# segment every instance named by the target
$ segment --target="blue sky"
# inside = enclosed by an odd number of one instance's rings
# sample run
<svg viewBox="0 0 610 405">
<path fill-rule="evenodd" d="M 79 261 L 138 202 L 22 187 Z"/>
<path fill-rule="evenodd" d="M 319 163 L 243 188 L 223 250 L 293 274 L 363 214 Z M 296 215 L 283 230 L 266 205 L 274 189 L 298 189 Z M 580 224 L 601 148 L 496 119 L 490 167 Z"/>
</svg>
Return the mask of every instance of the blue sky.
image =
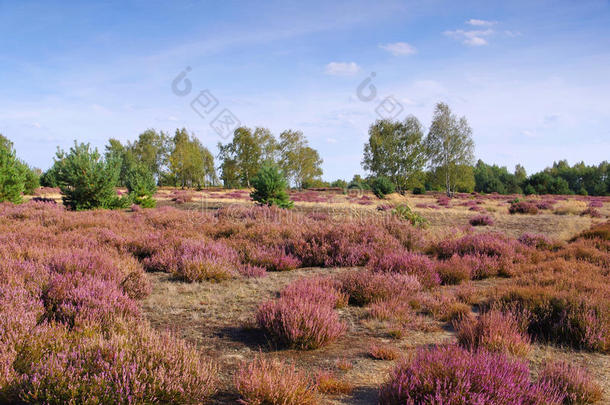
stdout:
<svg viewBox="0 0 610 405">
<path fill-rule="evenodd" d="M 243 125 L 269 127 L 275 135 L 284 129 L 301 129 L 324 159 L 324 179 L 347 178 L 362 171 L 360 163 L 369 125 L 378 117 L 376 109 L 401 119 L 413 113 L 427 128 L 436 102 L 446 101 L 455 113 L 466 116 L 473 129 L 477 158 L 509 167 L 521 162 L 529 172 L 539 170 L 560 159 L 598 163 L 610 156 L 610 3 L 606 1 L 461 1 L 310 1 L 306 2 L 186 1 L 0 1 L 0 132 L 14 141 L 19 156 L 36 167 L 49 168 L 57 146 L 68 148 L 76 138 L 102 148 L 110 137 L 131 141 L 147 128 L 169 131 L 186 126 L 215 154 L 218 141 L 225 142 L 209 124 L 221 110 L 228 109 Z M 214 110 L 200 116 L 191 107 L 191 102 L 205 89 L 219 102 Z M 187 67 L 192 92 L 181 97 L 172 92 L 172 80 Z M 367 77 L 376 90 L 376 98 L 365 102 L 358 95 L 358 87 Z"/>
</svg>

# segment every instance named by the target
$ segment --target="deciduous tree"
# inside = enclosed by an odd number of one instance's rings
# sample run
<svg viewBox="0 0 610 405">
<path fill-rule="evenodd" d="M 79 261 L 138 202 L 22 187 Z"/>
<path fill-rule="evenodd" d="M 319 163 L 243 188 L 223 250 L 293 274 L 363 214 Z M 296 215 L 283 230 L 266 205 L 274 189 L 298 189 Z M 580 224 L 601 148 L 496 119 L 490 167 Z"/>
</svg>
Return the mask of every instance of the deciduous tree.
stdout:
<svg viewBox="0 0 610 405">
<path fill-rule="evenodd" d="M 436 106 L 431 126 L 425 142 L 426 150 L 429 160 L 429 164 L 432 169 L 441 169 L 445 178 L 445 189 L 448 196 L 451 196 L 455 189 L 456 183 L 460 181 L 459 176 L 461 166 L 472 166 L 474 158 L 474 142 L 472 138 L 472 131 L 465 117 L 457 118 L 451 111 L 448 105 L 444 103 L 438 103 Z"/>
</svg>

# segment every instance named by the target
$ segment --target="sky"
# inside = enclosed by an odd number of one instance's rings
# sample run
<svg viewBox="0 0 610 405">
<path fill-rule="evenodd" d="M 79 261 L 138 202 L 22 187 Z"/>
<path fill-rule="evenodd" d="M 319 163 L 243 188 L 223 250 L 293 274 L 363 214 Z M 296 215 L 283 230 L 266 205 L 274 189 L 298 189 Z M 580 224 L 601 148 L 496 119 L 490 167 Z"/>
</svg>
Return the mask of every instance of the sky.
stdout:
<svg viewBox="0 0 610 405">
<path fill-rule="evenodd" d="M 355 174 L 366 174 L 360 164 L 369 126 L 378 118 L 402 119 L 414 114 L 428 130 L 436 102 L 445 101 L 458 116 L 465 116 L 472 127 L 476 158 L 513 169 L 520 162 L 529 173 L 543 169 L 559 159 L 596 164 L 610 157 L 610 3 L 606 1 L 277 1 L 56 1 L 0 0 L 0 132 L 13 141 L 19 157 L 42 170 L 51 166 L 57 147 L 68 149 L 75 141 L 88 142 L 102 150 L 108 139 L 133 140 L 148 127 L 169 132 L 185 127 L 216 155 L 218 142 L 230 142 L 230 130 L 236 125 L 268 127 L 275 135 L 286 129 L 301 130 L 323 158 L 324 180 L 349 179 Z"/>
</svg>

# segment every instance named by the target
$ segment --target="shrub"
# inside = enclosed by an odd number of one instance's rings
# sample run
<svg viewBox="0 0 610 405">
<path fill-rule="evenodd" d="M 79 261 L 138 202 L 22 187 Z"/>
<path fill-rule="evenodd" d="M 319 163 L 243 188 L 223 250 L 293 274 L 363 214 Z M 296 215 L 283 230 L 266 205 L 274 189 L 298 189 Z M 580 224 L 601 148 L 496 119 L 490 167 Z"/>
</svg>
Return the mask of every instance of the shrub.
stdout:
<svg viewBox="0 0 610 405">
<path fill-rule="evenodd" d="M 552 248 L 552 243 L 549 238 L 544 235 L 540 234 L 525 233 L 518 238 L 519 242 L 527 246 L 542 250 L 546 250 Z"/>
<path fill-rule="evenodd" d="M 421 327 L 422 323 L 412 306 L 411 303 L 400 297 L 396 297 L 383 301 L 373 302 L 368 308 L 368 317 L 382 321 L 389 321 L 397 323 L 401 326 L 416 329 Z"/>
<path fill-rule="evenodd" d="M 253 265 L 264 268 L 268 271 L 287 271 L 295 269 L 301 266 L 301 262 L 298 258 L 286 253 L 284 249 L 280 248 L 267 248 L 260 246 L 250 246 L 250 250 L 247 254 L 247 261 Z"/>
<path fill-rule="evenodd" d="M 481 315 L 476 319 L 466 318 L 455 323 L 455 328 L 457 332 L 458 343 L 465 348 L 472 350 L 484 349 L 493 352 L 501 352 L 508 353 L 519 356 L 525 356 L 529 351 L 529 339 L 519 328 L 517 321 L 512 314 L 492 310 Z"/>
<path fill-rule="evenodd" d="M 395 207 L 392 212 L 395 216 L 403 220 L 409 221 L 413 225 L 423 227 L 427 226 L 427 220 L 416 212 L 412 211 L 410 207 L 406 204 L 402 204 Z"/>
<path fill-rule="evenodd" d="M 534 215 L 538 213 L 538 209 L 536 204 L 530 202 L 524 201 L 517 201 L 519 202 L 514 202 L 510 204 L 509 211 L 510 214 L 529 214 Z"/>
<path fill-rule="evenodd" d="M 144 259 L 143 264 L 148 271 L 161 271 L 173 274 L 177 278 L 188 282 L 201 281 L 218 281 L 234 277 L 239 264 L 239 258 L 235 251 L 220 241 L 208 241 L 186 240 L 175 246 L 171 245 L 164 249 L 157 250 L 151 256 Z"/>
<path fill-rule="evenodd" d="M 385 195 L 393 193 L 395 190 L 395 186 L 388 177 L 380 176 L 372 180 L 371 184 L 371 188 L 374 194 L 379 198 L 384 198 Z"/>
<path fill-rule="evenodd" d="M 340 291 L 341 286 L 339 281 L 330 277 L 325 277 L 315 276 L 317 277 L 304 278 L 292 283 L 281 291 L 281 297 L 287 297 L 292 299 L 307 300 L 334 308 L 339 308 L 347 305 L 348 297 L 346 294 Z"/>
<path fill-rule="evenodd" d="M 600 218 L 603 216 L 602 215 L 597 209 L 590 207 L 586 208 L 588 209 L 583 210 L 580 214 L 582 216 L 589 216 L 592 218 Z"/>
<path fill-rule="evenodd" d="M 154 176 L 148 168 L 142 164 L 134 164 L 126 170 L 125 179 L 125 185 L 129 194 L 133 195 L 135 198 L 148 197 L 152 197 L 156 191 L 157 188 Z"/>
<path fill-rule="evenodd" d="M 610 221 L 605 223 L 594 226 L 588 230 L 584 231 L 580 234 L 581 237 L 587 239 L 593 239 L 598 238 L 606 241 L 610 241 Z"/>
<path fill-rule="evenodd" d="M 257 266 L 247 264 L 238 267 L 238 272 L 243 276 L 249 278 L 256 278 L 265 277 L 267 276 L 267 272 L 265 268 Z"/>
<path fill-rule="evenodd" d="M 540 340 L 569 345 L 580 349 L 602 351 L 606 350 L 610 340 L 610 332 L 603 307 L 587 302 L 586 297 L 581 297 L 564 292 L 555 292 L 550 288 L 530 287 L 511 287 L 494 298 L 486 305 L 498 305 L 509 310 L 514 310 L 525 318 L 519 321 L 524 323 L 527 327 L 528 334 Z"/>
<path fill-rule="evenodd" d="M 416 277 L 424 287 L 432 287 L 440 284 L 440 278 L 435 268 L 435 263 L 426 256 L 405 251 L 396 253 L 390 252 L 378 255 L 372 258 L 367 267 L 375 272 L 394 273 L 408 274 Z"/>
<path fill-rule="evenodd" d="M 207 398 L 216 391 L 216 368 L 210 361 L 205 359 L 192 347 L 182 341 L 165 334 L 158 334 L 149 329 L 131 325 L 127 334 L 112 334 L 108 339 L 90 332 L 79 339 L 72 339 L 63 329 L 52 326 L 42 325 L 20 348 L 14 367 L 22 377 L 13 389 L 17 398 L 26 403 L 194 403 Z"/>
<path fill-rule="evenodd" d="M 328 304 L 316 302 L 315 300 L 303 299 L 288 296 L 263 303 L 259 308 L 256 317 L 258 324 L 276 344 L 286 347 L 304 350 L 315 349 L 325 345 L 335 340 L 345 332 L 347 326 L 340 321 L 336 312 Z"/>
<path fill-rule="evenodd" d="M 530 373 L 526 363 L 510 359 L 501 354 L 483 351 L 473 352 L 453 346 L 419 350 L 413 359 L 405 359 L 393 371 L 388 382 L 380 390 L 380 404 L 388 405 L 435 403 L 442 404 L 479 404 L 498 405 L 517 404 L 560 405 L 563 396 L 545 384 L 536 384 L 530 381 Z"/>
<path fill-rule="evenodd" d="M 252 182 L 254 189 L 250 196 L 255 201 L 263 205 L 276 205 L 281 208 L 291 208 L 294 204 L 290 200 L 286 190 L 288 186 L 286 180 L 283 175 L 277 167 L 269 164 L 264 164 L 259 170 Z"/>
<path fill-rule="evenodd" d="M 149 280 L 146 276 L 143 271 L 134 271 L 129 273 L 121 283 L 121 287 L 124 293 L 129 297 L 133 299 L 143 299 L 147 297 L 152 291 L 152 287 Z"/>
<path fill-rule="evenodd" d="M 353 272 L 345 272 L 339 276 L 342 291 L 348 295 L 350 304 L 360 306 L 375 302 L 386 300 L 393 297 L 407 296 L 420 290 L 420 283 L 415 276 L 397 273 L 377 273 L 364 270 Z"/>
<path fill-rule="evenodd" d="M 473 267 L 471 261 L 466 257 L 462 257 L 456 254 L 452 256 L 449 260 L 442 260 L 437 262 L 436 267 L 436 271 L 440 278 L 442 284 L 449 285 L 459 284 L 465 280 L 469 280 L 472 276 Z M 476 267 L 473 268 L 476 272 Z"/>
<path fill-rule="evenodd" d="M 565 393 L 565 397 L 563 403 L 566 405 L 581 405 L 594 403 L 602 399 L 602 390 L 587 370 L 577 366 L 561 361 L 547 362 L 544 366 L 538 377 L 540 382 L 549 386 L 553 387 L 560 392 Z"/>
<path fill-rule="evenodd" d="M 493 220 L 490 216 L 486 215 L 477 215 L 469 220 L 470 225 L 475 226 L 490 226 L 494 224 Z"/>
<path fill-rule="evenodd" d="M 316 375 L 316 383 L 318 391 L 327 394 L 340 394 L 347 395 L 351 394 L 354 388 L 352 384 L 346 381 L 337 378 L 333 372 L 325 370 L 321 370 Z"/>
<path fill-rule="evenodd" d="M 400 357 L 400 351 L 396 348 L 392 346 L 375 344 L 372 344 L 369 348 L 368 354 L 375 360 L 394 360 Z"/>
<path fill-rule="evenodd" d="M 111 324 L 117 316 L 131 317 L 136 316 L 139 312 L 135 303 L 120 291 L 117 286 L 112 283 L 95 278 L 93 276 L 80 273 L 56 274 L 43 292 L 42 298 L 45 308 L 45 319 L 63 323 L 71 328 L 75 326 L 94 322 L 106 326 Z"/>
<path fill-rule="evenodd" d="M 421 195 L 425 194 L 425 188 L 420 186 L 416 186 L 418 187 L 414 187 L 412 193 L 415 195 Z"/>
<path fill-rule="evenodd" d="M 305 375 L 294 367 L 276 359 L 266 360 L 259 353 L 251 363 L 242 365 L 235 376 L 235 385 L 241 397 L 241 403 L 248 405 L 316 405 L 319 401 L 315 384 Z"/>
<path fill-rule="evenodd" d="M 118 161 L 114 160 L 103 160 L 96 148 L 91 150 L 89 144 L 79 144 L 75 143 L 68 154 L 63 151 L 58 151 L 54 165 L 58 184 L 63 195 L 64 205 L 73 210 L 84 210 L 98 208 L 121 208 L 129 206 L 129 202 L 127 198 L 120 199 L 117 195 L 115 188 L 119 178 L 120 168 Z"/>
</svg>

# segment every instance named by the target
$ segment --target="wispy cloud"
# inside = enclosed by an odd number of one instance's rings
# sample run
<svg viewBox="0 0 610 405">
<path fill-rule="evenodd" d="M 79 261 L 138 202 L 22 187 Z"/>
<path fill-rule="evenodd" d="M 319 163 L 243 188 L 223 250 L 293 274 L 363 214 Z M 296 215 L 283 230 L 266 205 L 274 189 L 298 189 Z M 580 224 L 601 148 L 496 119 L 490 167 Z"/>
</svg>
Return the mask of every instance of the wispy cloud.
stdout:
<svg viewBox="0 0 610 405">
<path fill-rule="evenodd" d="M 393 43 L 383 44 L 379 47 L 389 52 L 395 56 L 407 55 L 416 54 L 417 50 L 414 46 L 409 44 L 405 42 L 397 42 Z"/>
<path fill-rule="evenodd" d="M 483 26 L 487 27 L 495 25 L 498 22 L 494 21 L 478 19 L 471 19 L 465 22 L 469 25 L 476 26 Z"/>
<path fill-rule="evenodd" d="M 342 76 L 352 76 L 356 74 L 361 70 L 359 66 L 354 62 L 332 62 L 327 64 L 325 68 L 325 73 L 329 75 Z"/>
<path fill-rule="evenodd" d="M 488 37 L 494 34 L 494 30 L 490 29 L 482 30 L 465 30 L 460 29 L 456 30 L 450 31 L 445 31 L 444 34 L 457 40 L 468 46 L 481 46 L 488 45 Z"/>
</svg>

